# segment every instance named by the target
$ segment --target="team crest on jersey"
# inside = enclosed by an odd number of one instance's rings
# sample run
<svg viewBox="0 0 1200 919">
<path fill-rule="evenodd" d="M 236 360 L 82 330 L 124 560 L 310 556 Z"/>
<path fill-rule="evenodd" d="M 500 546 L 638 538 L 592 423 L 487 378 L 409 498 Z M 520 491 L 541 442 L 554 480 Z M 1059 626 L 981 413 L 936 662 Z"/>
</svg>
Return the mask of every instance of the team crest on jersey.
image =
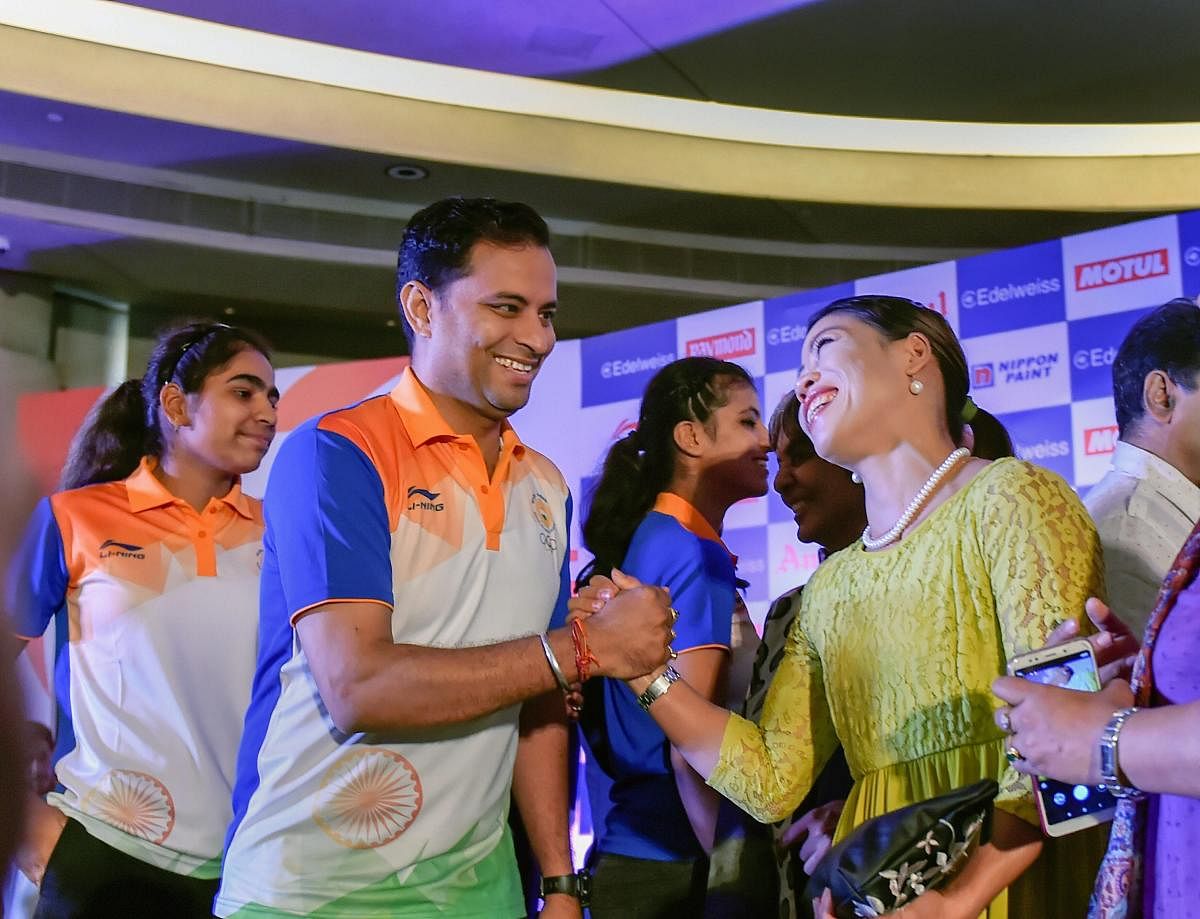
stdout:
<svg viewBox="0 0 1200 919">
<path fill-rule="evenodd" d="M 531 499 L 531 510 L 534 518 L 542 530 L 539 536 L 541 542 L 550 552 L 558 549 L 558 537 L 555 531 L 555 523 L 549 502 L 541 493 L 535 492 Z"/>
</svg>

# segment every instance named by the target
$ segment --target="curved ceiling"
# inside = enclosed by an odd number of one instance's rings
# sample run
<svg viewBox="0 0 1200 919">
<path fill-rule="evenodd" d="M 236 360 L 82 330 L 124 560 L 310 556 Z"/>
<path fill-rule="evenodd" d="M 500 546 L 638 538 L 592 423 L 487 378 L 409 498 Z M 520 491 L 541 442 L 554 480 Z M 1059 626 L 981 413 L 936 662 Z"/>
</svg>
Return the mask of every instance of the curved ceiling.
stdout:
<svg viewBox="0 0 1200 919">
<path fill-rule="evenodd" d="M 1083 16 L 1070 4 L 897 4 L 883 0 L 667 0 L 652 5 L 628 0 L 454 0 L 424 5 L 365 0 L 320 5 L 310 0 L 161 0 L 139 3 L 58 0 L 0 7 L 0 232 L 17 241 L 0 266 L 79 280 L 124 300 L 189 309 L 232 303 L 272 321 L 297 312 L 334 321 L 390 315 L 390 251 L 409 213 L 445 193 L 490 194 L 530 201 L 551 218 L 565 288 L 564 335 L 581 335 L 717 305 L 1070 233 L 1158 211 L 1200 206 L 1200 105 L 1190 87 L 1200 6 L 1157 3 L 1135 12 L 1104 3 Z M 425 181 L 401 185 L 384 174 L 399 157 L 429 171 Z"/>
</svg>

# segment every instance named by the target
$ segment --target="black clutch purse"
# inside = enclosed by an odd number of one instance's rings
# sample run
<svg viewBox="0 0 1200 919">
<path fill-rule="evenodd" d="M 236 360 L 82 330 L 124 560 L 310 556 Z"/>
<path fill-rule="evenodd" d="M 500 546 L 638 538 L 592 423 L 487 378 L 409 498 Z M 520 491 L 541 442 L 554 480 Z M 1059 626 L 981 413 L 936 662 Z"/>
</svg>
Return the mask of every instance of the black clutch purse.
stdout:
<svg viewBox="0 0 1200 919">
<path fill-rule="evenodd" d="M 841 919 L 884 916 L 949 881 L 977 848 L 990 839 L 993 803 L 999 789 L 996 780 L 986 779 L 937 797 L 868 820 L 828 852 L 816 868 L 804 893 L 809 900 L 819 897 L 827 887 L 831 890 L 835 914 Z"/>
</svg>

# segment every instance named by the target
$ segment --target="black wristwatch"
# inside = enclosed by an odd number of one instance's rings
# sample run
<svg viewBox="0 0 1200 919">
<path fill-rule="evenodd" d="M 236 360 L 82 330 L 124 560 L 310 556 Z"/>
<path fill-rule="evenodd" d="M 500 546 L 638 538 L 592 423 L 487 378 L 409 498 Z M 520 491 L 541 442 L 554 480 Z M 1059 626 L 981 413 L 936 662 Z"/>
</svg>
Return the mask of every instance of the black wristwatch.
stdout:
<svg viewBox="0 0 1200 919">
<path fill-rule="evenodd" d="M 585 908 L 590 905 L 590 890 L 591 878 L 589 873 L 585 870 L 581 870 L 574 874 L 542 877 L 540 882 L 539 893 L 543 899 L 550 894 L 564 894 L 572 896 L 579 900 L 581 907 Z"/>
</svg>

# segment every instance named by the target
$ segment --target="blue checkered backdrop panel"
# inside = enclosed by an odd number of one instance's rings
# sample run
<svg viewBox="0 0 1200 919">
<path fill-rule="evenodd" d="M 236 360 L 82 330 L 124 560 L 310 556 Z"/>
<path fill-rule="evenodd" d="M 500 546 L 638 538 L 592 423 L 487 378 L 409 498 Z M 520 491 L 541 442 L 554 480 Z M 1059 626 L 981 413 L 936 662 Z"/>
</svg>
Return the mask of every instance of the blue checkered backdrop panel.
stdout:
<svg viewBox="0 0 1200 919">
<path fill-rule="evenodd" d="M 1020 456 L 1056 471 L 1082 491 L 1099 479 L 1107 467 L 1117 432 L 1111 398 L 1111 366 L 1116 348 L 1138 316 L 1173 297 L 1200 294 L 1200 211 L 1153 219 L 958 261 L 924 266 L 770 300 L 747 303 L 579 341 L 562 342 L 540 377 L 530 406 L 517 421 L 523 437 L 552 457 L 567 475 L 579 508 L 586 504 L 588 488 L 609 445 L 635 425 L 641 392 L 655 371 L 678 356 L 709 355 L 738 362 L 755 377 L 767 412 L 793 383 L 807 317 L 832 299 L 857 293 L 883 293 L 908 297 L 942 311 L 960 337 L 969 360 L 973 398 L 1007 425 Z M 755 621 L 761 624 L 770 598 L 807 580 L 817 561 L 816 546 L 797 545 L 791 515 L 773 493 L 735 505 L 726 519 L 725 539 L 739 558 L 739 573 L 750 582 L 747 599 Z M 577 513 L 573 536 L 575 571 L 589 557 L 581 546 Z"/>
</svg>

